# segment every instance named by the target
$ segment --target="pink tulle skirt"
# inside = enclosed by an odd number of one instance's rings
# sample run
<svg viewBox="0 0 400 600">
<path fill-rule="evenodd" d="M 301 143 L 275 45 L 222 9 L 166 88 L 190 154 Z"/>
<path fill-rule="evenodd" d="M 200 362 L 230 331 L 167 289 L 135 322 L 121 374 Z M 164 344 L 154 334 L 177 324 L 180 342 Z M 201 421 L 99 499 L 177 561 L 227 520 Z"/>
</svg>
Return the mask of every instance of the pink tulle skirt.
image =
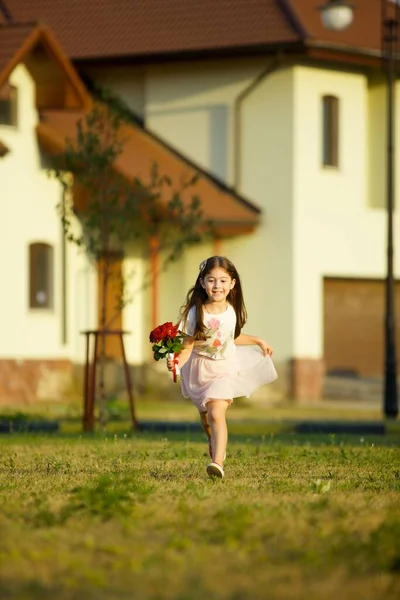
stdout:
<svg viewBox="0 0 400 600">
<path fill-rule="evenodd" d="M 197 354 L 193 351 L 189 361 L 181 368 L 181 389 L 183 397 L 190 398 L 200 411 L 205 411 L 207 402 L 212 399 L 228 400 L 230 405 L 233 398 L 242 397 L 249 397 L 255 390 L 264 385 L 272 382 L 278 377 L 272 360 L 269 356 L 264 356 L 261 350 L 254 346 L 238 346 L 234 357 L 223 360 L 215 360 Z"/>
</svg>

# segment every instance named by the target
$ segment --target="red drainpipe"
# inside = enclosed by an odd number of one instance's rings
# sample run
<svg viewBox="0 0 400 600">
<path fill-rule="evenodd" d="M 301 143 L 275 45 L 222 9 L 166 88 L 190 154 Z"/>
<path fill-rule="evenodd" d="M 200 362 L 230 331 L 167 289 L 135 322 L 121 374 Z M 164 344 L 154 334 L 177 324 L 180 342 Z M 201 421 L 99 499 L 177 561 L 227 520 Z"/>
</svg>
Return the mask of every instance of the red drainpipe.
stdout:
<svg viewBox="0 0 400 600">
<path fill-rule="evenodd" d="M 213 248 L 214 254 L 215 256 L 219 256 L 221 255 L 222 247 L 222 242 L 221 238 L 217 237 L 215 238 L 214 239 L 214 244 Z"/>
<path fill-rule="evenodd" d="M 150 253 L 151 265 L 152 287 L 152 330 L 159 325 L 158 320 L 158 308 L 159 286 L 159 274 L 158 245 L 158 241 L 157 236 L 152 236 L 150 240 Z"/>
</svg>

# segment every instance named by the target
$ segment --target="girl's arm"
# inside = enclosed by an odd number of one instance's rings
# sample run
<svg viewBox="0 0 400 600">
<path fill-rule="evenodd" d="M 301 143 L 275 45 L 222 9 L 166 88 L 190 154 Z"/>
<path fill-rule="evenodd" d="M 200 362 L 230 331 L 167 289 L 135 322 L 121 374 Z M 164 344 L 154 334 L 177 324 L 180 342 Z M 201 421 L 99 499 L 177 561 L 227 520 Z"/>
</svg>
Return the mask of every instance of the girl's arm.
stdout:
<svg viewBox="0 0 400 600">
<path fill-rule="evenodd" d="M 194 343 L 194 338 L 187 336 L 185 336 L 183 340 L 184 348 L 177 357 L 178 363 L 178 368 L 182 368 L 184 364 L 188 361 L 191 355 L 193 349 Z M 173 360 L 169 359 L 167 361 L 167 367 L 169 371 L 172 371 L 174 366 Z"/>
<path fill-rule="evenodd" d="M 234 340 L 236 345 L 258 345 L 261 349 L 265 355 L 272 356 L 273 350 L 271 346 L 264 340 L 258 337 L 242 333 Z"/>
</svg>

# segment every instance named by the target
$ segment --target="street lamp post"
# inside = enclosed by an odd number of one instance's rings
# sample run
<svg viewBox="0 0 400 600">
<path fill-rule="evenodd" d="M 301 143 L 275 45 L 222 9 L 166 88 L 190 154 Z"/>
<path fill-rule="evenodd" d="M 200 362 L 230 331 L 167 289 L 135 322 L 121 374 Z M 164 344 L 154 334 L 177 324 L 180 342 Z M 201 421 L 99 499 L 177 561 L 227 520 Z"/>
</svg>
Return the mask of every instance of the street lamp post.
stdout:
<svg viewBox="0 0 400 600">
<path fill-rule="evenodd" d="M 399 0 L 381 0 L 381 39 L 382 57 L 385 70 L 387 85 L 387 176 L 386 182 L 387 188 L 387 266 L 385 292 L 385 373 L 384 396 L 384 415 L 388 418 L 396 418 L 398 414 L 396 341 L 395 295 L 395 284 L 393 264 L 394 249 L 393 226 L 394 196 L 394 184 L 395 166 L 394 162 L 395 144 L 394 128 L 395 106 L 395 53 L 398 31 L 400 24 L 400 9 Z M 326 28 L 339 31 L 349 26 L 353 20 L 353 6 L 345 0 L 327 0 L 326 4 L 320 7 L 322 22 Z"/>
</svg>

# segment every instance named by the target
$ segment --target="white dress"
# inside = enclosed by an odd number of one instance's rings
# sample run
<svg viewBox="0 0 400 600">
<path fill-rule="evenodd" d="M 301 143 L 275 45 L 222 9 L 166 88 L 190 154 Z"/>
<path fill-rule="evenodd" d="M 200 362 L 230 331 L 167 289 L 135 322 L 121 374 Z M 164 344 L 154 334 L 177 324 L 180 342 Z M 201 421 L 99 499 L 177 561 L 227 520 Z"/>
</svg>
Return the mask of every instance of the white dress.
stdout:
<svg viewBox="0 0 400 600">
<path fill-rule="evenodd" d="M 183 396 L 191 399 L 200 411 L 205 411 L 207 402 L 211 400 L 226 400 L 231 404 L 233 398 L 242 397 L 248 397 L 258 388 L 277 379 L 277 374 L 271 358 L 264 355 L 258 346 L 236 346 L 234 342 L 234 335 L 236 323 L 236 313 L 229 303 L 225 313 L 211 314 L 204 311 L 204 323 L 209 333 L 206 341 L 196 341 L 191 355 L 188 361 L 181 369 L 181 388 Z M 187 321 L 180 323 L 179 330 L 189 336 L 193 336 L 195 327 L 195 307 L 191 307 Z"/>
</svg>

